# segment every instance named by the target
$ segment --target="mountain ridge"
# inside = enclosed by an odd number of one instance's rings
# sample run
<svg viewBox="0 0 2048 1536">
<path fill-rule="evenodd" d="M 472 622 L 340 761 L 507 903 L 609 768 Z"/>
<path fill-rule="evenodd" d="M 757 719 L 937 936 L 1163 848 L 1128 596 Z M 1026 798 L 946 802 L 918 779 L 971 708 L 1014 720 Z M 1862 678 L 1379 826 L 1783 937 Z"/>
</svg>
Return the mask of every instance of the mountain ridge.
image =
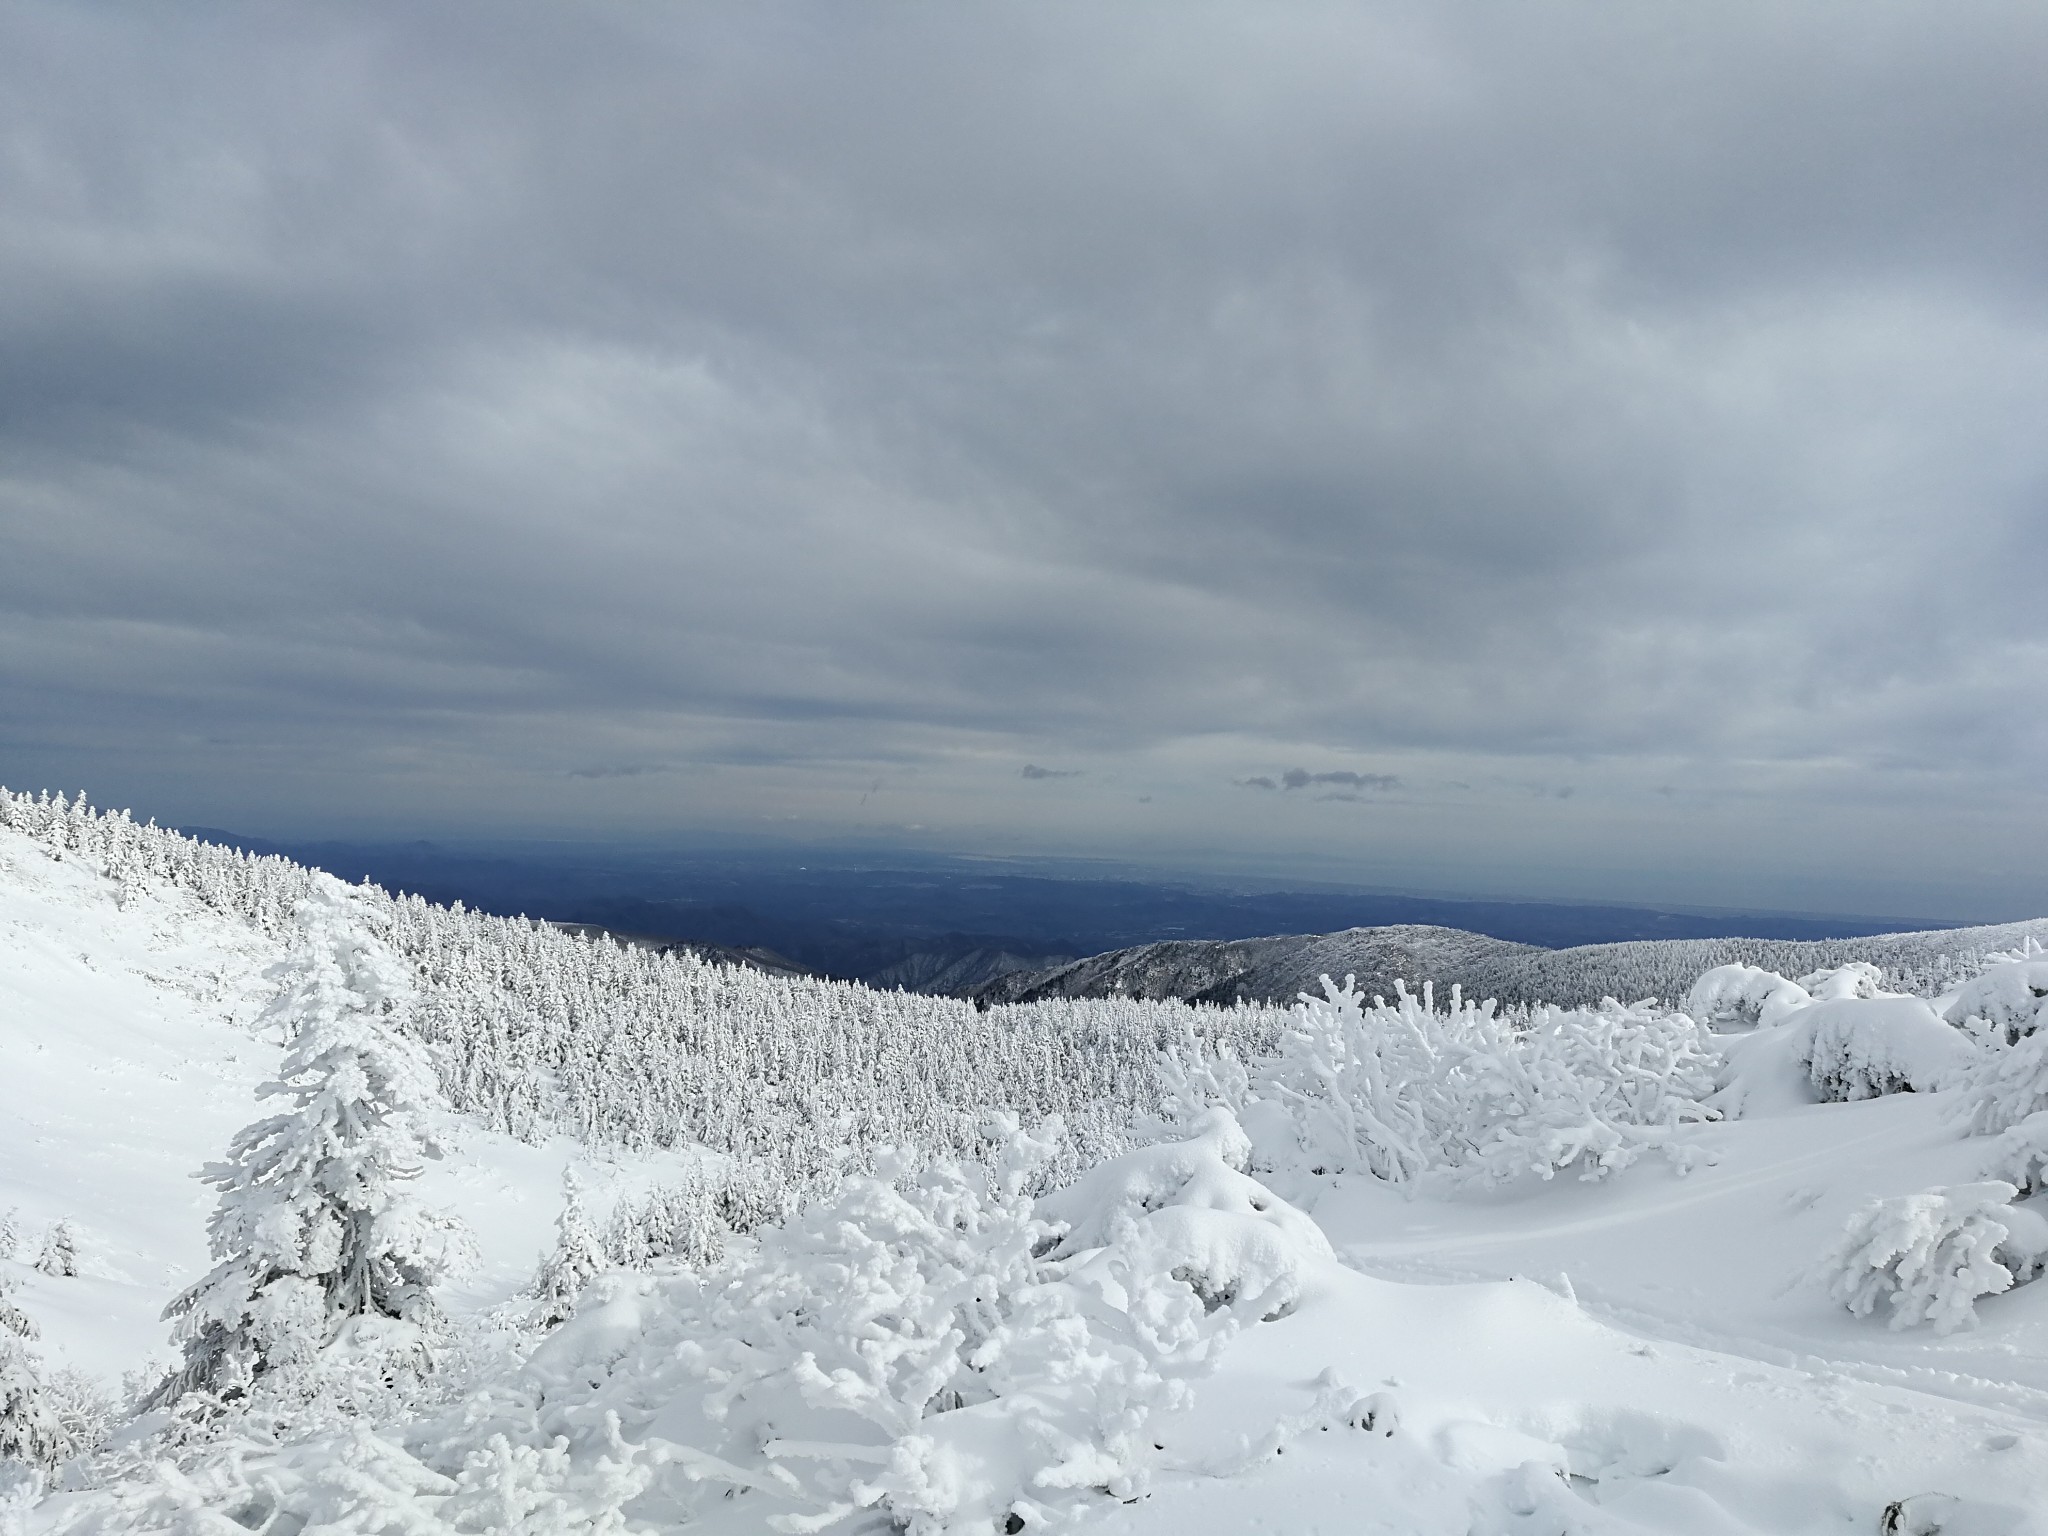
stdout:
<svg viewBox="0 0 2048 1536">
<path fill-rule="evenodd" d="M 1403 925 L 1227 941 L 1169 940 L 1112 951 L 1047 969 L 998 977 L 972 994 L 979 1005 L 1116 996 L 1207 1003 L 1289 1003 L 1302 992 L 1318 991 L 1322 977 L 1353 976 L 1363 993 L 1392 995 L 1397 981 L 1414 988 L 1462 986 L 1467 996 L 1493 998 L 1505 1005 L 1596 1003 L 1604 997 L 1677 999 L 1707 968 L 1741 962 L 1793 976 L 1861 960 L 1878 966 L 1900 991 L 1937 992 L 1983 955 L 2016 948 L 2028 939 L 2048 944 L 2048 917 L 2008 923 L 1831 939 L 1692 938 L 1637 940 L 1549 949 L 1431 925 Z"/>
</svg>

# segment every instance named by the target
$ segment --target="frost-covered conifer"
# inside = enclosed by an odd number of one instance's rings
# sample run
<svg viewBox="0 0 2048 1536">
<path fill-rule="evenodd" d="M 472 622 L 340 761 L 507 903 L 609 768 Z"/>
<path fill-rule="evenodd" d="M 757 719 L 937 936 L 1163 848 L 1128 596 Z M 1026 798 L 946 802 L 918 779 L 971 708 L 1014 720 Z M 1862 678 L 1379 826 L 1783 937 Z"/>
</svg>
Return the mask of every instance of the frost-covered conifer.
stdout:
<svg viewBox="0 0 2048 1536">
<path fill-rule="evenodd" d="M 51 1468 L 71 1453 L 69 1439 L 60 1418 L 50 1405 L 40 1363 L 30 1345 L 39 1333 L 34 1323 L 13 1300 L 9 1278 L 0 1271 L 0 1465 L 12 1461 L 40 1468 Z"/>
<path fill-rule="evenodd" d="M 578 1295 L 590 1280 L 612 1266 L 610 1259 L 589 1224 L 580 1186 L 571 1168 L 565 1167 L 562 1178 L 563 1206 L 558 1218 L 556 1247 L 543 1260 L 534 1287 L 539 1300 L 533 1319 L 538 1326 L 552 1328 L 573 1315 Z"/>
<path fill-rule="evenodd" d="M 394 957 L 366 931 L 366 918 L 332 882 L 297 909 L 298 938 L 271 1015 L 289 1034 L 280 1079 L 262 1090 L 291 1107 L 236 1134 L 225 1162 L 210 1165 L 202 1176 L 221 1192 L 209 1229 L 216 1268 L 169 1305 L 185 1361 L 152 1395 L 151 1406 L 170 1404 L 197 1390 L 225 1403 L 243 1402 L 261 1379 L 302 1377 L 345 1334 L 351 1353 L 424 1365 L 436 1314 L 430 1290 L 467 1252 L 467 1239 L 453 1219 L 423 1208 L 406 1190 L 424 1156 L 437 1155 L 432 1123 L 439 1111 L 432 1073 L 420 1050 L 394 1032 L 390 1019 L 408 1000 L 408 981 Z"/>
<path fill-rule="evenodd" d="M 75 1233 L 69 1221 L 61 1218 L 49 1231 L 35 1266 L 42 1273 L 56 1277 L 75 1277 L 78 1273 Z"/>
</svg>

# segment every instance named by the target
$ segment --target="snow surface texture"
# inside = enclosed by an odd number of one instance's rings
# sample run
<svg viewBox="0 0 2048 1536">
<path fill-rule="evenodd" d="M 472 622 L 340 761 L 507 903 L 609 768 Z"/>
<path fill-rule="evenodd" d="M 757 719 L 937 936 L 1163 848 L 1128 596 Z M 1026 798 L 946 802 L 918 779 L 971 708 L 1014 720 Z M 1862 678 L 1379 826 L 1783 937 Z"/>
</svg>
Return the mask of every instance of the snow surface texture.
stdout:
<svg viewBox="0 0 2048 1536">
<path fill-rule="evenodd" d="M 732 1147 L 607 1132 L 644 1122 L 624 1085 L 663 1057 L 601 1077 L 573 1047 L 586 1027 L 617 1049 L 621 1038 L 590 1010 L 556 1026 L 554 1056 L 472 1056 L 471 1126 L 420 1181 L 475 1229 L 482 1262 L 438 1297 L 458 1338 L 440 1388 L 387 1415 L 314 1416 L 281 1442 L 227 1440 L 155 1458 L 144 1446 L 75 1465 L 54 1496 L 0 1503 L 0 1530 L 1538 1532 L 2048 1531 L 2048 1287 L 2017 1282 L 2041 1233 L 2025 1182 L 1990 1167 L 2048 1106 L 2047 1033 L 1990 1010 L 2014 983 L 1965 975 L 1928 1006 L 1970 1053 L 1928 1085 L 1871 1072 L 1875 1096 L 1828 1102 L 1815 1084 L 1821 1010 L 1886 1002 L 1861 973 L 1799 978 L 1807 999 L 1767 1025 L 1712 1036 L 1681 1015 L 1644 1007 L 1471 1010 L 1399 996 L 1383 1007 L 1340 991 L 1277 1020 L 1070 1004 L 1024 1038 L 1049 1080 L 1068 1026 L 1118 1059 L 1167 1044 L 1179 1053 L 1143 1080 L 1099 1077 L 1119 1113 L 1152 1127 L 1112 1135 L 1098 1110 L 1085 1148 L 1038 1118 L 1060 1089 L 999 1052 L 984 1105 L 1023 1084 L 1029 1123 L 975 1112 L 975 1094 L 912 1107 L 910 1067 L 862 1081 L 903 1085 L 884 1128 L 929 1132 L 899 1155 L 856 1128 L 786 1221 L 731 1173 Z M 17 1206 L 10 1297 L 46 1376 L 74 1364 L 104 1383 L 147 1363 L 153 1381 L 171 1361 L 158 1310 L 203 1269 L 210 1191 L 190 1176 L 269 1110 L 255 1095 L 282 1063 L 259 1021 L 308 876 L 175 859 L 109 876 L 99 852 L 0 827 L 0 1215 Z M 420 919 L 440 948 L 401 949 L 431 1003 L 437 966 L 494 978 L 481 990 L 516 1017 L 535 954 L 593 957 L 592 970 L 640 1022 L 662 972 L 615 967 L 603 947 Z M 865 1038 L 846 1022 L 880 1005 L 851 996 L 745 1062 L 760 1085 L 808 1082 L 812 1060 Z M 573 1318 L 543 1337 L 530 1329 L 535 1270 L 570 1241 Z M 615 1216 L 644 1239 L 666 1214 L 670 1257 L 630 1269 L 606 1248 Z M 538 1121 L 512 1136 L 495 1096 L 519 1061 L 552 1064 L 525 1089 Z M 692 1007 L 755 1006 L 760 983 L 704 983 L 679 961 Z M 1889 1025 L 1843 1028 L 1849 1058 L 1874 1064 L 1898 1044 Z M 1408 1088 L 1385 1081 L 1400 1052 L 1424 1051 L 1430 1076 Z M 726 1049 L 728 1025 L 678 1019 L 672 1027 L 709 1051 Z M 804 1018 L 808 989 L 729 1028 Z M 1401 1148 L 1417 1173 L 1377 1177 L 1363 1164 Z M 1355 1133 L 1366 1110 L 1403 1133 L 1386 1141 Z M 63 1269 L 54 1230 L 68 1220 L 77 1275 Z M 1854 1273 L 1869 1317 L 1835 1289 Z M 720 1258 L 691 1226 L 719 1220 Z M 566 971 L 540 983 L 584 1000 Z"/>
</svg>

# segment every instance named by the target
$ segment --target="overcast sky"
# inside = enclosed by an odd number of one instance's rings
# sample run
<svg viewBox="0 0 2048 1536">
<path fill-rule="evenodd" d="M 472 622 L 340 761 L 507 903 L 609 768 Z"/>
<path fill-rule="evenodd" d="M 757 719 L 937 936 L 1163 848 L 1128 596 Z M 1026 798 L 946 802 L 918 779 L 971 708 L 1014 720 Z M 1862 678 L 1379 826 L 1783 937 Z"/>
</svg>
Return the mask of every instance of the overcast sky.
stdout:
<svg viewBox="0 0 2048 1536">
<path fill-rule="evenodd" d="M 267 834 L 735 834 L 1132 858 L 1446 890 L 1964 916 L 2048 913 L 2048 7 L 2002 3 L 818 5 L 99 5 L 73 0 L 0 12 L 0 780 Z"/>
</svg>

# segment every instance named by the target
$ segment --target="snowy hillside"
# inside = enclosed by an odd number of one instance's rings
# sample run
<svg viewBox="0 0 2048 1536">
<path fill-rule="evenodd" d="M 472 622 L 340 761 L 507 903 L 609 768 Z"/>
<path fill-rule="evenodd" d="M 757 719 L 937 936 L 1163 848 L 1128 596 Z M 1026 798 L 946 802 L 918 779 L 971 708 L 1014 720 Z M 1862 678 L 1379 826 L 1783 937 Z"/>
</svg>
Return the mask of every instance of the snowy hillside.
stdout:
<svg viewBox="0 0 2048 1536">
<path fill-rule="evenodd" d="M 1077 999 L 996 1009 L 700 964 L 397 899 L 46 800 L 0 799 L 0 1205 L 0 1464 L 0 1530 L 103 1532 L 1197 1532 L 1357 1530 L 1410 1533 L 2048 1533 L 2048 1286 L 2028 1285 L 2048 1264 L 2048 955 L 1977 954 L 1921 999 L 1867 963 L 1776 973 L 1725 963 L 1666 990 L 1685 1005 L 1490 1010 L 1436 997 L 1333 992 L 1289 1012 Z M 347 1278 L 383 1266 L 404 1285 L 384 1294 Z M 207 1328 L 157 1320 L 178 1295 Z M 445 1221 L 447 1265 L 422 1255 Z"/>
</svg>

